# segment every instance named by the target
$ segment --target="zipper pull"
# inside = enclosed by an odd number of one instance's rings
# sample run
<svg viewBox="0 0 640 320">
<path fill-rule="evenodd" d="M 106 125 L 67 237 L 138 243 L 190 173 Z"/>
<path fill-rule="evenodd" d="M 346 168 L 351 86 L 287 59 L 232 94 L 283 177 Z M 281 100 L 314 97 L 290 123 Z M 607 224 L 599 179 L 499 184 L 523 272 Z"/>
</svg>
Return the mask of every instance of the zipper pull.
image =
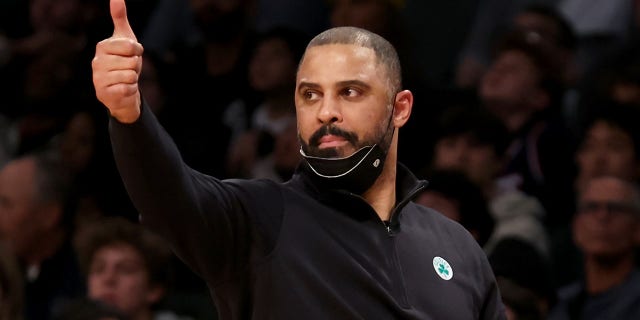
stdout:
<svg viewBox="0 0 640 320">
<path fill-rule="evenodd" d="M 391 228 L 390 222 L 388 221 L 383 221 L 385 227 L 387 232 L 390 236 L 393 236 L 393 232 Z"/>
</svg>

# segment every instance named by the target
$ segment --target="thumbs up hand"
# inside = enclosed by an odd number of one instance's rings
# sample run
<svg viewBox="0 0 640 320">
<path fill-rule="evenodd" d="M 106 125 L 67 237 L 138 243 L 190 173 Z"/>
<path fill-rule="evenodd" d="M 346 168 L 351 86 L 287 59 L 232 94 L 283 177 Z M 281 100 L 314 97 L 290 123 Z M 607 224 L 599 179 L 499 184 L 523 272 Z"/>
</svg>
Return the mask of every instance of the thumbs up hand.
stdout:
<svg viewBox="0 0 640 320">
<path fill-rule="evenodd" d="M 98 100 L 106 106 L 113 117 L 124 123 L 131 123 L 136 121 L 140 114 L 141 97 L 139 89 L 138 82 L 142 67 L 142 60 L 143 48 L 137 39 L 128 21 L 124 0 L 110 0 L 110 10 L 114 26 L 114 32 L 112 36 L 98 43 L 92 64 L 93 74 L 93 82 Z"/>
</svg>

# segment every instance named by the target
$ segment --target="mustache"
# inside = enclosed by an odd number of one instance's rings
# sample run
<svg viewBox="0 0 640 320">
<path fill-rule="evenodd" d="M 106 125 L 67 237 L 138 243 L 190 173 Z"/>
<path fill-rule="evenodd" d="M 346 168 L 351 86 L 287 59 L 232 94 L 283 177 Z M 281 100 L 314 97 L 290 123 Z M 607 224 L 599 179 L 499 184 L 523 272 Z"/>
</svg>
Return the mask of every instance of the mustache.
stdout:
<svg viewBox="0 0 640 320">
<path fill-rule="evenodd" d="M 309 142 L 310 145 L 316 147 L 320 144 L 320 140 L 323 136 L 330 135 L 341 137 L 348 141 L 350 144 L 355 145 L 358 139 L 355 133 L 345 131 L 333 125 L 325 125 L 319 129 L 310 137 Z"/>
</svg>

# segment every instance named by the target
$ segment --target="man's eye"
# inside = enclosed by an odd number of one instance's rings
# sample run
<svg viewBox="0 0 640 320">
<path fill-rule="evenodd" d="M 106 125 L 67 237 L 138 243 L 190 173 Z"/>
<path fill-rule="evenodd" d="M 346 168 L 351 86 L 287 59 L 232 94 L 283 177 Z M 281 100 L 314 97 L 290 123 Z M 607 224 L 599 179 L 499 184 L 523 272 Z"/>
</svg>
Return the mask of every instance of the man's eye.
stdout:
<svg viewBox="0 0 640 320">
<path fill-rule="evenodd" d="M 93 274 L 97 274 L 102 273 L 105 269 L 105 264 L 103 263 L 97 262 L 99 263 L 92 263 L 89 268 L 89 273 Z"/>
<path fill-rule="evenodd" d="M 308 100 L 314 100 L 318 98 L 318 94 L 316 92 L 312 91 L 305 91 L 303 94 L 304 98 Z"/>
<path fill-rule="evenodd" d="M 360 91 L 354 88 L 346 88 L 343 90 L 343 94 L 349 97 L 355 97 L 360 95 Z"/>
</svg>

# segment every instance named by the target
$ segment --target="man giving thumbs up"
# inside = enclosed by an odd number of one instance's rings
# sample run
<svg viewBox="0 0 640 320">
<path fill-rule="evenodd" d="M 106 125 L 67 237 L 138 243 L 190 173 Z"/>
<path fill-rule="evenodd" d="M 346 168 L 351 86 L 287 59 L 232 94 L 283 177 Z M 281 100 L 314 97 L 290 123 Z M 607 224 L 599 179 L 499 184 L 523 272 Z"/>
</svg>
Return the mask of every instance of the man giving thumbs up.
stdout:
<svg viewBox="0 0 640 320">
<path fill-rule="evenodd" d="M 140 116 L 141 97 L 138 86 L 138 80 L 141 73 L 143 48 L 137 39 L 128 21 L 124 0 L 110 0 L 110 10 L 114 25 L 114 31 L 113 36 L 98 43 L 96 47 L 96 53 L 92 62 L 93 72 L 93 80 L 97 97 L 109 110 L 111 115 L 119 121 L 125 123 L 132 123 Z"/>
<path fill-rule="evenodd" d="M 219 179 L 197 171 L 187 165 L 173 141 L 141 98 L 138 85 L 143 50 L 129 26 L 123 0 L 111 0 L 114 35 L 99 43 L 93 63 L 96 94 L 112 115 L 109 126 L 114 156 L 125 186 L 145 225 L 168 240 L 178 256 L 207 282 L 221 319 L 504 319 L 504 310 L 493 273 L 484 252 L 466 229 L 439 213 L 411 201 L 426 185 L 397 161 L 398 131 L 409 120 L 414 94 L 402 89 L 400 63 L 395 49 L 387 40 L 367 30 L 351 27 L 331 28 L 314 37 L 308 45 L 297 72 L 295 99 L 298 134 L 303 160 L 290 180 L 283 184 L 264 179 Z"/>
</svg>

